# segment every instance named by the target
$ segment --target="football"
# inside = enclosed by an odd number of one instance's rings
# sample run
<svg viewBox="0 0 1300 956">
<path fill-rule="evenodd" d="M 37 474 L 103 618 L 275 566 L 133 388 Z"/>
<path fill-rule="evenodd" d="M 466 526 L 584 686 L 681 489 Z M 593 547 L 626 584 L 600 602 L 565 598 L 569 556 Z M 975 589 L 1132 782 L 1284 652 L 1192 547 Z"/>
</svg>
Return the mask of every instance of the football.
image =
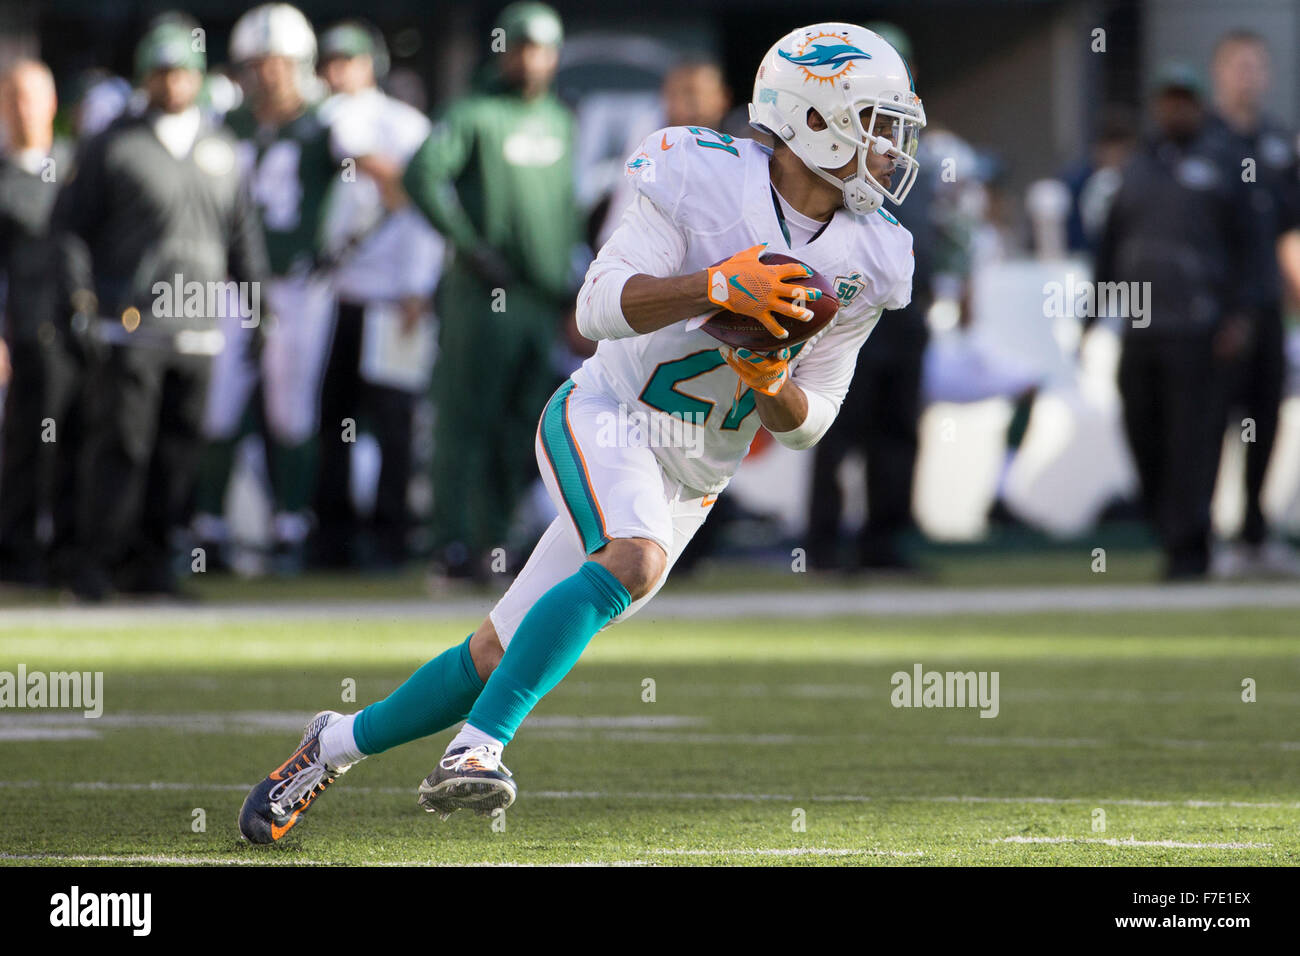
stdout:
<svg viewBox="0 0 1300 956">
<path fill-rule="evenodd" d="M 757 319 L 723 309 L 714 313 L 701 327 L 716 339 L 732 347 L 766 352 L 796 345 L 806 341 L 822 330 L 834 317 L 839 307 L 839 302 L 829 281 L 796 258 L 778 253 L 763 253 L 759 260 L 766 264 L 797 263 L 809 270 L 810 274 L 806 279 L 788 281 L 819 290 L 821 294 L 819 298 L 808 300 L 805 304 L 813 313 L 813 318 L 805 323 L 782 316 L 776 317 L 789 334 L 785 339 L 777 339 Z"/>
</svg>

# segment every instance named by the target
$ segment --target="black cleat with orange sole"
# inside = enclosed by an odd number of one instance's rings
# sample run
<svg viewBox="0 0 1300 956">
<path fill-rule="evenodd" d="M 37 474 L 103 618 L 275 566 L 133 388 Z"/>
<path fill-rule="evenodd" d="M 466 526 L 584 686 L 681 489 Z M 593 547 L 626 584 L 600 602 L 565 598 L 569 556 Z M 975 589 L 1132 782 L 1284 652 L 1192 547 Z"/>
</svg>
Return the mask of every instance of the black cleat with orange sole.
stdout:
<svg viewBox="0 0 1300 956">
<path fill-rule="evenodd" d="M 238 818 L 238 825 L 242 838 L 254 844 L 269 844 L 279 842 L 296 824 L 328 786 L 349 769 L 350 765 L 339 768 L 328 767 L 320 758 L 320 732 L 343 715 L 330 711 L 318 713 L 308 725 L 297 750 L 265 779 L 251 789 L 243 803 Z"/>
</svg>

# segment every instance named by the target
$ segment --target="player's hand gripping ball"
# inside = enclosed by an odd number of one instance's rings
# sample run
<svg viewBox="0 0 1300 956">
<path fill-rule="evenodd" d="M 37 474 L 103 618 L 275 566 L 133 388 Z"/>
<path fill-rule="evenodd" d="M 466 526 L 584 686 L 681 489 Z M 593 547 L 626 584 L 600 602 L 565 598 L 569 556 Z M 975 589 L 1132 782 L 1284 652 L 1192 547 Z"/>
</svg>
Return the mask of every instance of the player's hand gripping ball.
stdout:
<svg viewBox="0 0 1300 956">
<path fill-rule="evenodd" d="M 820 332 L 835 316 L 840 304 L 828 280 L 801 261 L 780 253 L 761 253 L 766 245 L 756 245 L 708 268 L 710 302 L 723 307 L 705 322 L 702 328 L 721 342 L 736 349 L 747 349 L 753 352 L 768 352 L 802 343 Z"/>
<path fill-rule="evenodd" d="M 747 349 L 735 349 L 724 346 L 718 350 L 732 369 L 736 371 L 743 385 L 769 396 L 776 396 L 789 378 L 789 370 L 788 361 L 791 351 L 788 347 L 767 353 L 757 353 Z"/>
</svg>

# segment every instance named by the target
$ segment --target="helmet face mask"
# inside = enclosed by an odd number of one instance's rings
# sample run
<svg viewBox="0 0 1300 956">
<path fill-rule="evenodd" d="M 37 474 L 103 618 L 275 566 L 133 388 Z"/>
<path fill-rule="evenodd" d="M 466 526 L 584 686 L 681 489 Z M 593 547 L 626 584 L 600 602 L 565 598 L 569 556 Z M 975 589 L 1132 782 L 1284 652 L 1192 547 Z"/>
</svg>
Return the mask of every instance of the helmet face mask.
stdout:
<svg viewBox="0 0 1300 956">
<path fill-rule="evenodd" d="M 749 110 L 751 125 L 770 133 L 791 149 L 811 172 L 843 191 L 845 207 L 861 215 L 879 209 L 885 199 L 901 205 L 920 171 L 916 159 L 919 131 L 926 123 L 921 100 L 915 95 L 907 66 L 892 46 L 875 33 L 851 24 L 827 23 L 794 30 L 771 48 L 760 65 Z M 873 152 L 893 159 L 895 187 L 871 174 L 868 162 Z M 824 129 L 813 130 L 806 119 L 812 109 L 827 123 Z M 856 168 L 844 179 L 831 173 L 856 159 Z M 876 134 L 880 121 L 889 123 L 889 136 Z"/>
<path fill-rule="evenodd" d="M 919 99 L 910 94 L 915 103 L 915 109 L 892 107 L 873 98 L 861 97 L 853 100 L 846 112 L 847 124 L 838 122 L 830 127 L 838 137 L 857 151 L 857 175 L 884 198 L 899 206 L 911 190 L 919 171 L 916 155 L 919 144 L 919 131 L 925 122 Z M 883 183 L 877 179 L 868 168 L 871 153 L 889 156 L 893 161 L 893 175 Z M 882 118 L 889 123 L 889 136 L 876 134 Z M 868 122 L 863 123 L 862 115 L 870 110 Z M 891 181 L 898 184 L 891 189 Z M 850 131 L 843 130 L 846 124 Z"/>
</svg>

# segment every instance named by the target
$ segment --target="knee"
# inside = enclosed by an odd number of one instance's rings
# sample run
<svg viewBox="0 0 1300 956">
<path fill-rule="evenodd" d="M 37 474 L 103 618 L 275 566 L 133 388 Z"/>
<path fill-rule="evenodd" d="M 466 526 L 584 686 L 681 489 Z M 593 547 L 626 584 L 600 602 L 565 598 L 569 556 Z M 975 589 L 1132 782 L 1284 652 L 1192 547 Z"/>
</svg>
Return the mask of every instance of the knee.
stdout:
<svg viewBox="0 0 1300 956">
<path fill-rule="evenodd" d="M 634 602 L 650 592 L 662 577 L 667 564 L 667 556 L 663 548 L 657 543 L 646 538 L 614 539 L 593 557 L 621 582 Z"/>
</svg>

